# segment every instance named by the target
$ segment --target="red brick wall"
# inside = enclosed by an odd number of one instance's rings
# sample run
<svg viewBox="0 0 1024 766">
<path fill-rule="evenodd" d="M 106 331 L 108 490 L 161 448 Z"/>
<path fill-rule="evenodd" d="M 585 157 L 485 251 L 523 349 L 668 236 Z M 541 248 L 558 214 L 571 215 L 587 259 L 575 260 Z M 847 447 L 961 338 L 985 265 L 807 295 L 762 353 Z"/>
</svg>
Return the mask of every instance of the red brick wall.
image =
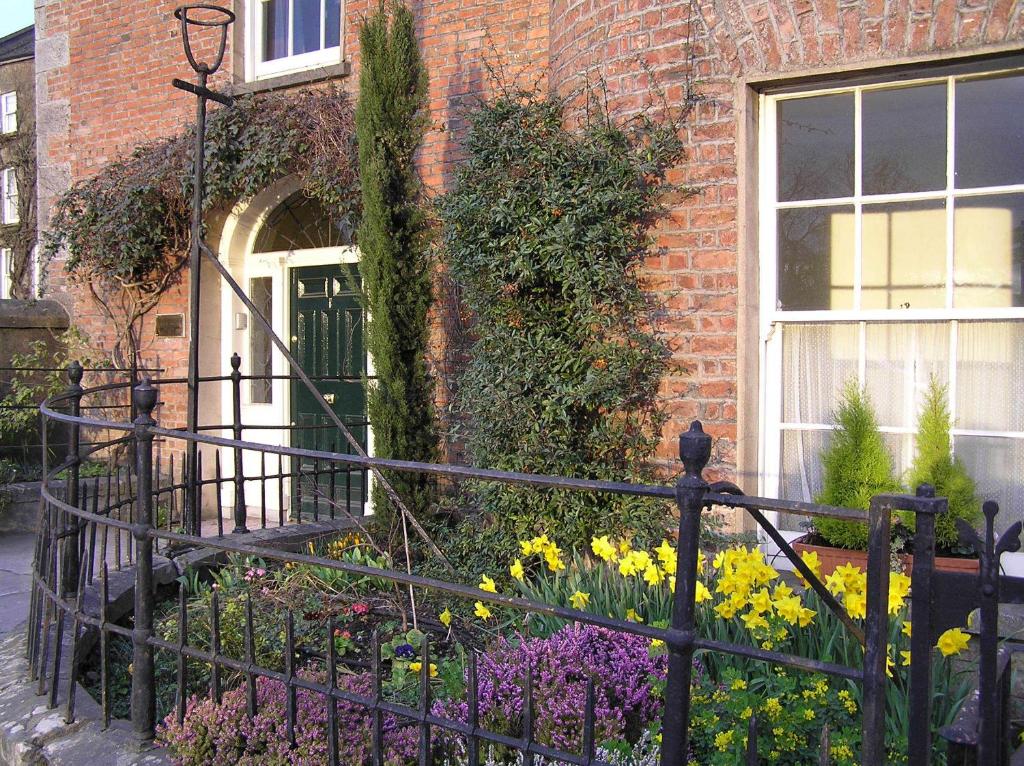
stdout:
<svg viewBox="0 0 1024 766">
<path fill-rule="evenodd" d="M 700 417 L 716 439 L 713 467 L 722 476 L 735 473 L 739 437 L 756 456 L 755 413 L 738 411 L 744 387 L 757 386 L 755 375 L 737 381 L 741 256 L 738 243 L 753 230 L 741 231 L 740 199 L 755 188 L 755 168 L 742 166 L 737 156 L 740 128 L 737 117 L 747 96 L 744 82 L 794 75 L 815 75 L 946 56 L 1020 48 L 1024 35 L 1024 11 L 1016 0 L 776 0 L 510 0 L 414 1 L 430 80 L 431 130 L 421 155 L 424 178 L 433 191 L 443 187 L 447 170 L 459 157 L 460 111 L 488 86 L 488 68 L 504 69 L 508 81 L 521 74 L 526 84 L 544 76 L 550 60 L 550 84 L 567 93 L 588 77 L 606 79 L 614 109 L 637 109 L 644 105 L 652 71 L 671 102 L 681 104 L 690 75 L 701 98 L 686 127 L 688 158 L 671 178 L 698 190 L 692 197 L 670 200 L 670 211 L 658 230 L 659 254 L 651 256 L 644 276 L 667 303 L 673 367 L 664 387 L 671 418 L 660 454 L 667 462 L 675 457 L 675 437 L 692 417 Z M 68 141 L 51 143 L 46 161 L 69 166 L 71 179 L 81 178 L 140 141 L 179 130 L 192 113 L 192 98 L 168 87 L 169 79 L 187 72 L 171 11 L 178 0 L 116 1 L 39 0 L 39 37 L 68 34 L 69 65 L 50 68 L 39 76 L 51 100 L 68 101 Z M 184 372 L 185 342 L 172 339 L 151 340 L 146 352 L 176 375 Z M 367 0 L 347 3 L 347 56 L 355 66 L 345 85 L 354 89 L 358 72 L 357 21 L 367 8 Z M 72 317 L 98 341 L 108 332 L 104 319 L 85 301 L 76 299 Z M 185 285 L 168 294 L 159 310 L 184 311 Z M 181 416 L 180 402 L 171 402 L 165 415 Z M 41 196 L 57 192 L 40 181 Z M 749 424 L 738 431 L 738 417 Z"/>
<path fill-rule="evenodd" d="M 65 131 L 47 142 L 46 165 L 66 168 L 70 181 L 85 178 L 142 142 L 179 132 L 194 117 L 195 97 L 170 87 L 172 77 L 194 79 L 182 51 L 179 23 L 171 15 L 181 0 L 96 1 L 50 0 L 37 12 L 41 37 L 67 35 L 68 62 L 41 73 L 41 85 L 51 102 L 67 101 L 68 122 Z M 527 68 L 541 74 L 547 62 L 547 3 L 536 0 L 493 2 L 450 0 L 413 3 L 421 36 L 423 54 L 430 76 L 429 93 L 432 125 L 420 157 L 425 182 L 435 191 L 442 186 L 446 168 L 458 157 L 459 109 L 485 89 L 487 64 L 503 70 L 510 79 Z M 155 313 L 187 313 L 188 289 L 187 278 L 170 290 L 145 320 L 142 348 L 146 363 L 165 368 L 164 376 L 181 377 L 187 372 L 187 339 L 152 337 Z M 85 289 L 66 280 L 58 263 L 50 267 L 50 291 L 68 305 L 76 324 L 101 348 L 110 348 L 114 332 L 110 321 Z M 346 58 L 353 63 L 353 72 L 341 85 L 354 90 L 358 80 L 358 23 L 370 6 L 366 0 L 346 4 Z M 165 390 L 161 421 L 179 426 L 184 420 L 184 398 L 180 389 Z M 234 70 L 230 42 L 223 69 L 212 82 L 221 89 L 243 76 Z M 209 32 L 199 33 L 196 57 L 203 61 L 211 55 L 214 39 Z M 40 183 L 40 195 L 48 200 L 60 193 L 67 183 Z M 242 2 L 235 3 L 237 13 L 243 17 Z M 219 0 L 219 4 L 231 8 L 231 0 Z M 219 314 L 208 319 L 219 323 Z"/>
<path fill-rule="evenodd" d="M 662 252 L 648 260 L 647 277 L 650 287 L 664 296 L 668 309 L 673 368 L 663 387 L 671 416 L 659 454 L 665 462 L 676 459 L 677 436 L 695 416 L 716 439 L 711 473 L 732 479 L 737 469 L 738 438 L 744 439 L 747 455 L 757 459 L 756 412 L 739 412 L 740 386 L 757 387 L 755 375 L 738 380 L 739 271 L 744 265 L 739 248 L 741 223 L 753 237 L 755 224 L 740 221 L 740 183 L 748 194 L 756 193 L 756 167 L 741 167 L 736 151 L 740 133 L 738 99 L 746 99 L 745 82 L 795 75 L 821 75 L 946 56 L 1024 48 L 1024 7 L 1013 0 L 865 0 L 856 3 L 831 0 L 553 0 L 551 15 L 551 83 L 566 94 L 579 87 L 586 74 L 594 82 L 601 75 L 607 83 L 613 109 L 636 110 L 649 101 L 649 72 L 675 105 L 681 103 L 689 71 L 701 100 L 691 115 L 685 133 L 689 156 L 671 179 L 698 190 L 691 198 L 673 201 L 656 237 Z M 737 429 L 737 417 L 744 418 L 745 428 Z"/>
</svg>

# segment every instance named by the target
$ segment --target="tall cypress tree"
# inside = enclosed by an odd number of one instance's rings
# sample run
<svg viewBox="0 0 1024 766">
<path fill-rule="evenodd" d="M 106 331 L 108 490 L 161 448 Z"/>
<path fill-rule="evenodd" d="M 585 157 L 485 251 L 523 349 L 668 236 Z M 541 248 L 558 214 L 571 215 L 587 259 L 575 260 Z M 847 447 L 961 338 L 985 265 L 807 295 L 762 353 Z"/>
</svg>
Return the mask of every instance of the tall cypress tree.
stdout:
<svg viewBox="0 0 1024 766">
<path fill-rule="evenodd" d="M 432 299 L 427 223 L 420 201 L 420 185 L 413 159 L 427 129 L 427 78 L 418 47 L 412 12 L 399 1 L 387 7 L 383 1 L 360 29 L 361 58 L 360 93 L 355 112 L 363 209 L 358 235 L 363 293 L 368 316 L 367 347 L 372 357 L 376 378 L 368 387 L 368 415 L 374 435 L 376 457 L 432 462 L 437 457 L 437 435 L 434 416 L 433 387 L 427 370 L 428 312 Z M 423 475 L 389 473 L 387 477 L 414 515 L 429 511 L 435 493 L 432 478 Z M 396 511 L 378 486 L 374 499 L 380 523 L 393 529 Z"/>
</svg>

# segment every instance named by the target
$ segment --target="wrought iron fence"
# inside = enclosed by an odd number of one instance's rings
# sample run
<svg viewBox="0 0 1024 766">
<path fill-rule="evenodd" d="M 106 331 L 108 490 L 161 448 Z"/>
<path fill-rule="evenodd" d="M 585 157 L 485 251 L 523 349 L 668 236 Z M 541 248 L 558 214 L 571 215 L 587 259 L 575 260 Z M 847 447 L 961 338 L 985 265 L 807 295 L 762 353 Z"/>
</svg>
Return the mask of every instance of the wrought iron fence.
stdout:
<svg viewBox="0 0 1024 766">
<path fill-rule="evenodd" d="M 227 672 L 239 675 L 246 689 L 249 716 L 257 713 L 256 679 L 271 679 L 286 685 L 289 737 L 294 737 L 296 694 L 302 689 L 328 700 L 330 763 L 339 762 L 336 704 L 347 703 L 365 708 L 373 723 L 372 763 L 383 763 L 384 717 L 419 731 L 419 763 L 432 763 L 438 736 L 456 736 L 466 743 L 467 763 L 480 764 L 482 748 L 496 744 L 521 753 L 525 764 L 539 759 L 575 764 L 598 764 L 593 680 L 589 680 L 581 752 L 566 752 L 541 743 L 533 736 L 536 718 L 531 677 L 525 678 L 521 734 L 514 736 L 483 727 L 477 708 L 478 686 L 475 653 L 469 656 L 467 721 L 441 715 L 432 707 L 428 640 L 424 646 L 418 705 L 403 704 L 383 696 L 379 638 L 369 647 L 374 687 L 370 695 L 353 693 L 337 683 L 338 658 L 329 639 L 323 681 L 299 673 L 291 611 L 285 616 L 284 672 L 259 665 L 255 656 L 251 600 L 247 602 L 244 659 L 227 655 L 220 647 L 218 597 L 211 597 L 209 649 L 189 644 L 184 586 L 179 586 L 179 636 L 173 641 L 154 634 L 156 555 L 182 549 L 215 551 L 316 566 L 460 598 L 663 641 L 670 650 L 662 722 L 661 764 L 675 766 L 687 762 L 694 652 L 722 653 L 853 681 L 862 686 L 862 764 L 882 764 L 886 757 L 885 729 L 891 512 L 911 511 L 916 521 L 912 575 L 909 763 L 923 766 L 932 758 L 931 732 L 935 517 L 947 504 L 923 486 L 916 496 L 888 495 L 873 498 L 867 517 L 870 529 L 866 613 L 862 623 L 852 619 L 765 515 L 774 512 L 863 521 L 862 511 L 744 495 L 734 484 L 706 482 L 701 474 L 710 457 L 711 439 L 696 421 L 678 440 L 683 471 L 674 487 L 588 480 L 379 459 L 327 449 L 310 450 L 244 440 L 248 426 L 240 422 L 236 406 L 234 423 L 202 427 L 195 433 L 161 427 L 153 417 L 160 391 L 184 380 L 145 381 L 132 391 L 137 415 L 133 423 L 82 416 L 82 399 L 110 387 L 82 390 L 80 368 L 72 366 L 69 390 L 42 405 L 43 417 L 67 424 L 70 435 L 69 459 L 49 472 L 68 471 L 66 500 L 44 488 L 34 572 L 28 643 L 31 673 L 52 707 L 62 703 L 72 720 L 85 651 L 97 643 L 101 669 L 100 700 L 105 720 L 110 721 L 110 642 L 116 635 L 132 642 L 131 720 L 140 739 L 152 739 L 156 722 L 154 651 L 171 652 L 177 665 L 177 718 L 184 717 L 189 660 L 207 663 L 211 670 L 209 696 L 219 701 Z M 679 510 L 676 587 L 670 628 L 660 628 L 532 600 L 485 592 L 463 584 L 280 549 L 273 538 L 312 521 L 317 532 L 362 524 L 362 506 L 336 490 L 346 477 L 366 480 L 371 470 L 423 472 L 456 480 L 469 479 L 579 492 L 620 494 L 674 500 Z M 864 667 L 850 667 L 783 652 L 703 638 L 698 633 L 695 601 L 701 516 L 713 506 L 743 510 L 779 549 L 864 649 Z M 992 533 L 996 504 L 987 503 L 987 536 L 974 540 L 981 558 L 982 625 L 979 724 L 961 724 L 974 739 L 981 763 L 1006 763 L 1006 721 L 996 689 L 1007 677 L 997 666 L 998 557 L 1018 544 L 1019 522 L 997 541 Z M 194 480 L 174 455 L 182 443 L 214 451 L 213 470 L 200 468 L 193 484 L 208 495 L 216 527 L 195 518 L 195 532 L 185 532 L 184 500 Z M 123 472 L 80 483 L 76 468 L 86 456 L 111 445 L 133 443 L 136 463 Z M 114 582 L 132 586 L 131 628 L 116 618 Z M 304 490 L 320 498 L 311 516 L 286 517 L 286 493 L 294 506 Z M 757 719 L 751 717 L 746 763 L 759 763 Z M 239 390 L 236 364 L 234 376 L 204 378 Z M 246 475 L 244 455 L 258 455 L 260 470 Z M 230 502 L 233 529 L 224 532 L 224 497 Z M 83 447 L 82 430 L 109 434 Z M 826 732 L 819 762 L 830 762 Z M 259 500 L 245 492 L 247 485 L 258 484 Z M 231 457 L 231 471 L 221 464 L 221 453 Z M 267 486 L 276 483 L 276 491 L 268 501 Z"/>
</svg>

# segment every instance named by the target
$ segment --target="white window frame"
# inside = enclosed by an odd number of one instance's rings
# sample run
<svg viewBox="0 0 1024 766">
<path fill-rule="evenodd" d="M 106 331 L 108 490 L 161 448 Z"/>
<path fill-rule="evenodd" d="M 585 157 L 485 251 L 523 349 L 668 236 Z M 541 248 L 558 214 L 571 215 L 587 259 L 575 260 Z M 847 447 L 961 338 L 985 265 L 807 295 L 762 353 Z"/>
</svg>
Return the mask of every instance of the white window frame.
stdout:
<svg viewBox="0 0 1024 766">
<path fill-rule="evenodd" d="M 2 199 L 0 203 L 0 223 L 7 225 L 19 223 L 19 213 L 18 209 L 19 193 L 15 168 L 9 167 L 3 169 L 0 173 L 0 195 Z"/>
<path fill-rule="evenodd" d="M 866 332 L 869 324 L 881 321 L 907 323 L 935 320 L 950 325 L 949 386 L 951 414 L 955 423 L 958 321 L 963 320 L 1024 320 L 1024 307 L 960 308 L 953 307 L 954 253 L 954 197 L 1024 192 L 1024 184 L 964 189 L 954 189 L 955 103 L 953 82 L 1022 71 L 1018 66 L 988 71 L 906 79 L 775 93 L 762 93 L 759 98 L 759 262 L 760 276 L 759 357 L 760 379 L 759 404 L 759 494 L 777 498 L 782 488 L 782 438 L 784 430 L 831 430 L 831 424 L 787 423 L 783 421 L 783 328 L 788 324 L 849 322 L 859 325 L 858 381 L 865 385 Z M 944 200 L 946 208 L 946 305 L 942 308 L 861 310 L 861 224 L 863 203 L 930 200 Z M 935 191 L 870 195 L 862 195 L 862 94 L 866 91 L 947 82 L 947 145 L 946 188 Z M 778 200 L 778 167 L 777 104 L 782 101 L 795 98 L 853 92 L 855 100 L 854 196 L 783 202 Z M 851 205 L 854 209 L 854 308 L 846 310 L 782 310 L 778 308 L 778 210 L 824 205 Z M 954 429 L 950 432 L 955 445 L 956 436 L 982 436 L 1024 439 L 1024 432 Z M 883 433 L 903 434 L 914 433 L 914 427 L 880 427 Z"/>
<path fill-rule="evenodd" d="M 11 269 L 12 265 L 12 250 L 9 248 L 0 248 L 0 299 L 7 299 L 11 298 L 12 288 Z"/>
<path fill-rule="evenodd" d="M 17 91 L 12 91 L 0 94 L 0 131 L 4 134 L 14 133 L 18 130 L 17 109 Z"/>
<path fill-rule="evenodd" d="M 262 46 L 264 27 L 265 0 L 246 0 L 246 28 L 248 32 L 245 36 L 245 63 L 246 79 L 250 81 L 269 78 L 300 71 L 341 63 L 345 30 L 345 2 L 341 0 L 339 39 L 340 45 L 296 55 L 291 55 L 270 61 L 262 61 Z M 326 15 L 324 11 L 325 0 L 321 0 L 321 41 L 325 40 Z M 291 32 L 291 17 L 294 7 L 294 0 L 290 3 L 288 45 L 290 51 L 293 43 Z"/>
</svg>

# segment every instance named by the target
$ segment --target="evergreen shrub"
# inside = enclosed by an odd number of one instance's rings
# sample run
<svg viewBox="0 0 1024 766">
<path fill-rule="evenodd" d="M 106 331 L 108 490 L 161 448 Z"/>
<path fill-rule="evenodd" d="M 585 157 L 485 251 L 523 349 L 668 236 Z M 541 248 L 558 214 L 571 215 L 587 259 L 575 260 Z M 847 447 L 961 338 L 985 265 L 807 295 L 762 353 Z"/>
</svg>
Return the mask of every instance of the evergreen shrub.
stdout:
<svg viewBox="0 0 1024 766">
<path fill-rule="evenodd" d="M 823 487 L 814 502 L 836 506 L 867 510 L 874 495 L 901 491 L 901 487 L 894 475 L 891 457 L 884 443 L 870 399 L 854 379 L 845 385 L 840 405 L 834 415 L 837 428 L 831 432 L 828 445 L 821 455 L 823 467 Z M 868 541 L 868 528 L 866 523 L 821 517 L 814 522 L 817 531 L 830 546 L 851 549 L 866 549 Z"/>
<path fill-rule="evenodd" d="M 976 527 L 981 518 L 980 502 L 976 494 L 976 485 L 961 461 L 953 456 L 950 432 L 952 425 L 948 404 L 946 387 L 932 377 L 919 417 L 916 438 L 916 457 L 907 476 L 908 488 L 912 493 L 920 484 L 930 484 L 935 488 L 936 496 L 948 498 L 948 512 L 937 516 L 935 530 L 937 547 L 948 550 L 956 548 L 958 540 L 956 520 L 961 518 Z M 914 529 L 915 516 L 911 513 L 901 513 L 901 519 L 910 529 Z"/>
<path fill-rule="evenodd" d="M 656 331 L 657 307 L 641 285 L 638 270 L 651 251 L 650 228 L 661 214 L 660 198 L 669 188 L 665 172 L 683 156 L 677 122 L 643 115 L 618 123 L 594 101 L 575 129 L 567 129 L 567 105 L 556 96 L 505 92 L 470 113 L 465 162 L 456 169 L 452 190 L 440 200 L 444 255 L 474 320 L 468 364 L 459 381 L 456 407 L 468 456 L 481 467 L 607 480 L 652 480 L 651 463 L 664 419 L 657 392 L 667 363 L 667 347 Z M 469 552 L 485 547 L 492 558 L 513 550 L 516 540 L 541 531 L 577 546 L 597 534 L 635 531 L 642 537 L 659 535 L 667 507 L 643 499 L 477 483 L 469 488 L 474 505 L 482 511 L 471 530 Z"/>
<path fill-rule="evenodd" d="M 435 425 L 432 381 L 426 362 L 429 334 L 428 313 L 432 299 L 428 228 L 413 158 L 426 130 L 427 75 L 417 46 L 413 14 L 400 2 L 389 8 L 382 3 L 364 23 L 360 32 L 361 54 L 360 95 L 355 114 L 363 213 L 358 233 L 364 302 L 368 317 L 365 342 L 375 368 L 375 379 L 367 384 L 367 408 L 377 457 L 433 463 L 437 457 L 437 430 Z M 435 481 L 426 474 L 388 472 L 386 477 L 413 514 L 420 518 L 433 504 Z M 379 484 L 375 488 L 376 521 L 384 530 L 394 528 L 395 510 Z"/>
</svg>

